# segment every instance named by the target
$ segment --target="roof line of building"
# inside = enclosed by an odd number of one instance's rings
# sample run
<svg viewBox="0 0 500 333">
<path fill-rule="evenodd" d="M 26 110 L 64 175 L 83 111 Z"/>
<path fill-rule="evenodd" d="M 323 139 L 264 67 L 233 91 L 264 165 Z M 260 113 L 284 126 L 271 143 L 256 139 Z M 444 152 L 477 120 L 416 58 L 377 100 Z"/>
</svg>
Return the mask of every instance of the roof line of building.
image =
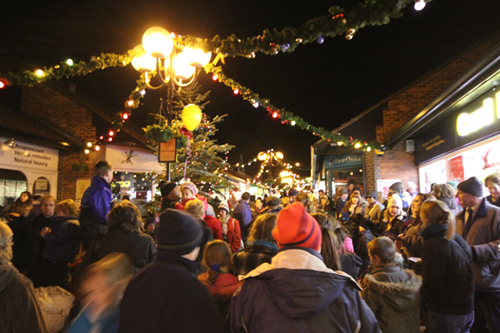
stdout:
<svg viewBox="0 0 500 333">
<path fill-rule="evenodd" d="M 331 131 L 337 134 L 350 125 L 356 122 L 360 119 L 378 108 L 393 99 L 410 89 L 429 77 L 435 74 L 481 45 L 484 44 L 493 39 L 498 39 L 500 32 L 496 32 L 485 38 L 479 42 L 471 46 L 465 50 L 459 53 L 454 57 L 443 63 L 434 69 L 421 76 L 404 87 L 395 92 L 377 103 L 361 113 L 347 122 Z"/>
</svg>

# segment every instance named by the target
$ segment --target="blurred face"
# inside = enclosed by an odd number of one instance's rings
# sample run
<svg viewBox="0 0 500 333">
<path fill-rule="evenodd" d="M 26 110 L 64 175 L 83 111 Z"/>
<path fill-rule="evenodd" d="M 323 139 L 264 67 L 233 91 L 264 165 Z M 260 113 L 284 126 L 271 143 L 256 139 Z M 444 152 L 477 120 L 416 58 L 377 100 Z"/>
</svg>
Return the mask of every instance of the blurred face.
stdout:
<svg viewBox="0 0 500 333">
<path fill-rule="evenodd" d="M 349 186 L 348 184 L 348 190 L 351 191 L 353 190 L 354 186 L 354 184 L 350 184 Z"/>
<path fill-rule="evenodd" d="M 219 216 L 221 217 L 225 217 L 227 214 L 226 210 L 222 209 L 220 209 L 219 212 Z"/>
<path fill-rule="evenodd" d="M 114 301 L 114 288 L 109 285 L 106 280 L 104 273 L 98 272 L 85 280 L 82 284 L 80 290 L 83 296 L 83 304 L 88 305 L 93 314 L 98 315 L 102 314 Z"/>
<path fill-rule="evenodd" d="M 155 229 L 155 224 L 153 223 L 149 223 L 151 224 L 148 224 L 147 228 L 147 232 L 150 233 L 154 231 Z"/>
<path fill-rule="evenodd" d="M 367 197 L 366 199 L 369 204 L 372 204 L 377 201 L 372 197 Z"/>
<path fill-rule="evenodd" d="M 474 207 L 478 202 L 478 198 L 472 195 L 465 193 L 460 190 L 458 190 L 457 195 L 459 199 L 460 205 L 463 207 Z"/>
<path fill-rule="evenodd" d="M 490 193 L 493 198 L 498 199 L 500 196 L 500 186 L 491 182 L 488 182 L 487 187 Z"/>
<path fill-rule="evenodd" d="M 262 201 L 259 199 L 257 199 L 255 203 L 256 207 L 259 209 L 261 209 L 263 205 Z"/>
<path fill-rule="evenodd" d="M 412 200 L 411 209 L 414 216 L 419 216 L 420 212 L 420 208 L 423 201 L 423 197 L 421 195 L 417 195 L 413 201 Z"/>
<path fill-rule="evenodd" d="M 47 218 L 52 216 L 54 215 L 55 203 L 54 201 L 50 199 L 47 199 L 43 201 L 40 206 L 41 214 L 42 212 L 43 216 Z"/>
<path fill-rule="evenodd" d="M 167 198 L 173 201 L 179 201 L 177 200 L 181 199 L 181 193 L 180 188 L 181 187 L 177 186 L 167 195 Z"/>
<path fill-rule="evenodd" d="M 113 170 L 109 170 L 104 176 L 103 178 L 105 179 L 108 184 L 112 182 L 113 178 Z"/>
<path fill-rule="evenodd" d="M 27 216 L 28 216 L 31 211 L 33 207 L 33 205 L 29 205 L 29 206 L 22 207 L 21 210 L 21 214 L 26 217 Z"/>
<path fill-rule="evenodd" d="M 56 209 L 56 215 L 60 217 L 63 217 L 68 215 L 68 213 L 67 213 L 62 210 L 58 209 L 57 211 Z"/>
<path fill-rule="evenodd" d="M 29 198 L 29 197 L 26 193 L 22 193 L 20 196 L 20 201 L 22 202 L 26 202 Z"/>
<path fill-rule="evenodd" d="M 390 215 L 393 217 L 400 215 L 400 211 L 402 211 L 398 208 L 400 207 L 394 206 L 390 206 L 388 210 Z"/>
<path fill-rule="evenodd" d="M 359 198 L 356 196 L 352 197 L 351 200 L 352 204 L 357 205 L 359 202 Z"/>
<path fill-rule="evenodd" d="M 184 188 L 182 191 L 182 200 L 187 200 L 193 198 L 194 196 L 193 192 L 187 188 Z"/>
<path fill-rule="evenodd" d="M 342 201 L 346 201 L 348 198 L 348 194 L 346 193 L 342 194 L 341 197 Z"/>
</svg>

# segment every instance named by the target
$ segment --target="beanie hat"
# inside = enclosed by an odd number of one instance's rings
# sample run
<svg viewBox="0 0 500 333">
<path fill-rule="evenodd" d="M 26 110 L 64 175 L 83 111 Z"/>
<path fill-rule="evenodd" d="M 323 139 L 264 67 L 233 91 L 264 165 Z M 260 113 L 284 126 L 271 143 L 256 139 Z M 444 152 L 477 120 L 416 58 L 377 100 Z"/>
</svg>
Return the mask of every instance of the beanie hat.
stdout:
<svg viewBox="0 0 500 333">
<path fill-rule="evenodd" d="M 395 182 L 397 183 L 393 183 L 390 187 L 390 190 L 393 190 L 397 192 L 397 193 L 401 193 L 403 190 L 402 186 L 403 187 L 401 182 Z"/>
<path fill-rule="evenodd" d="M 228 213 L 230 212 L 228 204 L 224 202 L 221 202 L 218 207 L 218 210 L 223 209 Z"/>
<path fill-rule="evenodd" d="M 455 189 L 457 189 L 458 182 L 454 181 L 447 181 L 446 184 L 448 184 L 454 188 Z"/>
<path fill-rule="evenodd" d="M 482 197 L 483 195 L 483 185 L 479 179 L 475 176 L 474 176 L 464 181 L 463 181 L 457 185 L 458 190 L 459 190 L 465 193 L 478 197 Z"/>
<path fill-rule="evenodd" d="M 267 207 L 268 206 L 280 206 L 281 202 L 279 198 L 275 196 L 270 196 L 272 197 L 267 197 L 265 201 Z"/>
<path fill-rule="evenodd" d="M 276 227 L 273 229 L 272 234 L 274 238 L 277 242 L 279 247 L 288 247 L 293 246 L 304 247 L 319 251 L 322 243 L 322 235 L 318 223 L 305 210 L 304 206 L 300 203 L 296 202 L 281 210 L 278 214 Z"/>
<path fill-rule="evenodd" d="M 378 199 L 378 195 L 376 191 L 372 191 L 370 192 L 366 195 L 366 199 L 367 198 L 371 197 L 377 200 Z"/>
<path fill-rule="evenodd" d="M 165 182 L 161 184 L 160 185 L 160 189 L 162 197 L 164 197 L 168 195 L 177 185 L 175 182 Z"/>
<path fill-rule="evenodd" d="M 344 194 L 349 194 L 349 193 L 348 189 L 345 188 L 341 190 L 341 195 Z"/>
<path fill-rule="evenodd" d="M 159 251 L 163 251 L 173 253 L 180 255 L 188 254 L 196 248 L 201 245 L 203 233 L 200 223 L 196 221 L 194 217 L 188 213 L 184 211 L 168 208 L 159 216 L 159 227 L 157 233 L 157 246 Z"/>
<path fill-rule="evenodd" d="M 198 190 L 195 184 L 191 182 L 186 182 L 181 185 L 181 191 L 186 188 L 189 189 L 195 196 L 198 192 Z"/>
<path fill-rule="evenodd" d="M 403 209 L 403 205 L 401 197 L 397 194 L 395 194 L 389 198 L 387 208 L 388 209 L 392 206 L 396 206 L 401 210 Z"/>
<path fill-rule="evenodd" d="M 293 188 L 289 190 L 288 196 L 295 196 L 299 194 L 299 191 Z"/>
</svg>

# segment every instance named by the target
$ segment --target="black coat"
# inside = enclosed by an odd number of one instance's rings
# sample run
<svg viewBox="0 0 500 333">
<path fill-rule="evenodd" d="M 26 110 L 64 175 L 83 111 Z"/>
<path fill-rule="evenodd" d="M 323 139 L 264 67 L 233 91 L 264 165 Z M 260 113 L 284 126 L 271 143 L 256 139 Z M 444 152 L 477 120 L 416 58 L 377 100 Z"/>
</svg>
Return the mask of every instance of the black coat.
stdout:
<svg viewBox="0 0 500 333">
<path fill-rule="evenodd" d="M 443 237 L 447 229 L 439 224 L 430 224 L 422 229 L 420 234 L 424 239 L 424 243 L 422 249 L 422 276 L 423 282 L 421 290 L 421 297 L 425 307 L 435 312 L 440 313 L 456 315 L 466 315 L 471 313 L 474 309 L 474 304 L 473 300 L 474 294 L 473 290 L 474 284 L 472 266 L 472 255 L 470 247 L 457 233 L 452 241 Z"/>
<path fill-rule="evenodd" d="M 181 256 L 164 251 L 160 251 L 156 262 L 147 266 L 132 279 L 126 290 L 121 304 L 119 329 L 119 333 L 152 332 L 176 333 L 181 332 L 199 333 L 223 332 L 219 319 L 216 305 L 207 288 L 200 283 L 193 275 L 198 265 L 196 262 L 185 259 Z"/>
<path fill-rule="evenodd" d="M 233 265 L 234 275 L 245 275 L 263 263 L 271 263 L 271 259 L 275 256 L 278 251 L 277 246 L 267 242 L 258 240 L 257 241 L 249 245 L 242 251 L 234 254 L 232 259 Z"/>
<path fill-rule="evenodd" d="M 119 229 L 113 229 L 104 234 L 100 235 L 91 245 L 85 255 L 79 268 L 79 274 L 83 272 L 87 266 L 103 258 L 107 255 L 114 252 L 120 252 L 128 255 L 136 271 L 138 271 L 144 267 L 149 263 L 154 262 L 157 254 L 157 249 L 150 235 L 139 232 L 140 231 L 129 232 Z"/>
<path fill-rule="evenodd" d="M 79 249 L 79 243 L 82 238 L 82 235 L 79 222 L 73 217 L 66 216 L 68 217 L 56 217 L 49 227 L 53 230 L 43 237 L 45 243 L 44 254 L 45 258 L 52 263 L 69 263 L 73 261 Z"/>
</svg>

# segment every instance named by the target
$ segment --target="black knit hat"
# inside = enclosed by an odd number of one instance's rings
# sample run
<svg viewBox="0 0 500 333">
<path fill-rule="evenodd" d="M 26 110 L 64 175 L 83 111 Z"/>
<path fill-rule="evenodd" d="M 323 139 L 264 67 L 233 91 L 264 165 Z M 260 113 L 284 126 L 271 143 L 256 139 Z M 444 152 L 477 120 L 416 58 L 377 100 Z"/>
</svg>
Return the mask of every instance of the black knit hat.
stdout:
<svg viewBox="0 0 500 333">
<path fill-rule="evenodd" d="M 180 210 L 168 208 L 162 213 L 159 218 L 160 221 L 157 233 L 157 246 L 159 251 L 169 252 L 181 255 L 188 254 L 201 244 L 202 240 L 203 231 L 200 223 L 195 220 L 189 213 Z"/>
<path fill-rule="evenodd" d="M 378 199 L 378 195 L 376 191 L 372 191 L 370 192 L 366 195 L 366 199 L 367 198 L 371 197 L 377 200 Z"/>
<path fill-rule="evenodd" d="M 177 185 L 175 182 L 165 182 L 161 184 L 160 185 L 160 189 L 162 197 L 164 197 L 168 195 Z"/>
<path fill-rule="evenodd" d="M 293 188 L 289 190 L 288 196 L 295 196 L 299 194 L 300 192 L 297 190 Z"/>
<path fill-rule="evenodd" d="M 482 197 L 483 195 L 483 186 L 480 180 L 475 176 L 474 176 L 464 181 L 463 181 L 457 185 L 458 190 L 459 190 L 465 193 L 478 197 Z"/>
</svg>

